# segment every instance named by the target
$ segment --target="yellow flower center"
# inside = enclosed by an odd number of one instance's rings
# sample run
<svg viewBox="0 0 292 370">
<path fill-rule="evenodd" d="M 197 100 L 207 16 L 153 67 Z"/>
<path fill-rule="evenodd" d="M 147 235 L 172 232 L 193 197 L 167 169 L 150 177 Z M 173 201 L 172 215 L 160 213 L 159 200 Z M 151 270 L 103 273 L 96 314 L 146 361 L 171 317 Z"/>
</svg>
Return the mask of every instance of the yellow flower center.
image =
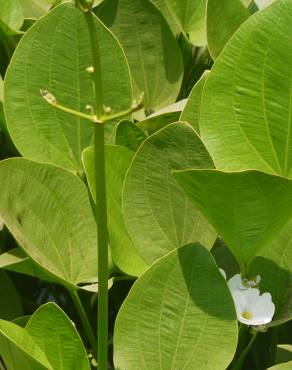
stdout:
<svg viewBox="0 0 292 370">
<path fill-rule="evenodd" d="M 253 317 L 252 313 L 250 311 L 246 310 L 242 312 L 241 315 L 241 316 L 247 320 L 251 320 Z"/>
</svg>

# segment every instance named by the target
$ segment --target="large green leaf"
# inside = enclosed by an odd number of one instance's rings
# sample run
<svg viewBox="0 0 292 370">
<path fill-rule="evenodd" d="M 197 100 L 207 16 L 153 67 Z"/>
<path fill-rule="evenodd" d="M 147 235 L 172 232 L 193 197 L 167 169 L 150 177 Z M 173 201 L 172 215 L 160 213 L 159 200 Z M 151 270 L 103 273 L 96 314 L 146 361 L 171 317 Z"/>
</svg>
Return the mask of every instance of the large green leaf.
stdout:
<svg viewBox="0 0 292 370">
<path fill-rule="evenodd" d="M 147 269 L 147 264 L 139 256 L 129 236 L 124 222 L 122 210 L 122 190 L 126 172 L 131 162 L 134 153 L 125 147 L 108 145 L 106 147 L 106 180 L 107 186 L 108 216 L 110 240 L 110 244 L 113 260 L 120 270 L 129 275 L 138 276 Z M 83 160 L 88 183 L 94 198 L 95 198 L 95 185 L 94 162 L 94 151 L 92 146 L 84 151 L 83 156 Z"/>
<path fill-rule="evenodd" d="M 7 370 L 54 370 L 45 355 L 26 330 L 11 322 L 0 320 L 0 354 L 4 360 Z"/>
<path fill-rule="evenodd" d="M 1 296 L 0 303 L 0 318 L 7 320 L 12 320 L 19 316 L 23 315 L 22 303 L 18 293 L 14 285 L 8 276 L 5 272 L 0 270 L 0 298 Z"/>
<path fill-rule="evenodd" d="M 250 263 L 253 259 L 280 231 L 288 221 L 292 212 L 292 180 L 255 171 L 237 172 L 223 172 L 216 170 L 195 170 L 178 171 L 173 174 L 182 187 L 225 241 L 235 256 L 240 265 L 243 275 L 247 272 Z"/>
<path fill-rule="evenodd" d="M 48 164 L 42 164 L 19 158 L 15 158 L 0 162 L 0 213 L 5 221 L 6 225 L 27 254 L 36 262 L 58 279 L 69 285 L 75 285 L 97 276 L 96 245 L 96 228 L 87 188 L 80 179 L 68 171 Z"/>
<path fill-rule="evenodd" d="M 137 280 L 125 301 L 118 315 L 115 327 L 114 344 L 115 367 L 120 370 L 205 370 L 209 369 L 216 370 L 226 369 L 233 357 L 237 342 L 237 326 L 233 304 L 228 288 L 213 259 L 207 250 L 199 245 L 193 244 L 179 248 L 158 261 L 144 274 Z"/>
<path fill-rule="evenodd" d="M 5 33 L 9 34 L 13 34 L 17 33 L 20 29 L 23 23 L 23 14 L 21 5 L 19 0 L 0 0 L 0 27 Z"/>
<path fill-rule="evenodd" d="M 206 70 L 198 81 L 194 86 L 188 98 L 187 103 L 182 112 L 181 113 L 179 120 L 182 121 L 186 121 L 191 124 L 198 134 L 200 133 L 199 122 L 200 117 L 201 101 L 204 86 L 210 72 L 210 71 Z"/>
<path fill-rule="evenodd" d="M 90 367 L 86 351 L 84 347 L 81 339 L 78 333 L 70 319 L 66 315 L 59 307 L 52 303 L 48 303 L 38 309 L 30 319 L 25 328 L 25 329 L 30 335 L 46 356 L 55 370 L 90 370 Z"/>
<path fill-rule="evenodd" d="M 22 39 L 14 55 L 5 79 L 5 112 L 9 131 L 16 146 L 23 156 L 42 161 L 51 162 L 72 170 L 78 170 L 82 169 L 81 160 L 81 153 L 85 147 L 91 144 L 93 131 L 90 122 L 57 110 L 41 98 L 40 89 L 46 89 L 56 97 L 60 104 L 78 110 L 85 111 L 86 104 L 93 104 L 93 92 L 91 78 L 86 68 L 92 64 L 92 58 L 87 27 L 85 17 L 73 4 L 66 3 L 57 7 L 47 15 L 34 24 Z M 96 18 L 95 22 L 99 40 L 103 86 L 104 104 L 112 108 L 113 113 L 129 108 L 132 102 L 132 96 L 128 66 L 123 52 L 116 39 L 104 25 Z"/>
<path fill-rule="evenodd" d="M 153 262 L 175 248 L 189 243 L 198 241 L 207 248 L 211 248 L 216 236 L 213 230 L 205 219 L 180 188 L 171 174 L 172 170 L 195 167 L 200 168 L 213 168 L 213 162 L 197 134 L 189 124 L 176 122 L 167 126 L 154 134 L 142 143 L 133 160 L 126 177 L 123 194 L 123 205 L 125 221 L 130 236 L 143 259 L 149 263 Z"/>
<path fill-rule="evenodd" d="M 292 45 L 290 36 L 292 15 L 292 2 L 288 0 L 278 0 L 274 4 L 262 11 L 255 14 L 246 21 L 226 46 L 214 66 L 204 88 L 202 101 L 200 127 L 202 138 L 213 158 L 217 168 L 224 170 L 258 169 L 267 172 L 280 174 L 286 176 L 291 176 L 292 172 L 291 128 L 292 122 L 291 86 L 292 76 L 292 70 L 289 62 L 292 57 Z"/>
<path fill-rule="evenodd" d="M 189 37 L 190 41 L 194 44 L 198 46 L 202 46 L 206 44 L 206 0 L 151 0 L 156 4 L 163 14 L 171 26 L 174 32 L 178 33 L 182 32 Z"/>
<path fill-rule="evenodd" d="M 182 78 L 182 60 L 180 51 L 166 21 L 156 7 L 148 0 L 105 0 L 101 6 L 99 12 L 99 16 L 111 29 L 121 42 L 126 53 L 133 79 L 135 93 L 143 91 L 145 95 L 144 103 L 146 109 L 162 107 L 174 102 L 179 92 Z"/>
<path fill-rule="evenodd" d="M 207 7 L 207 29 L 208 47 L 213 60 L 215 60 L 221 52 L 223 48 L 227 42 L 233 34 L 239 27 L 250 15 L 249 11 L 245 7 L 240 0 L 208 0 Z"/>
</svg>

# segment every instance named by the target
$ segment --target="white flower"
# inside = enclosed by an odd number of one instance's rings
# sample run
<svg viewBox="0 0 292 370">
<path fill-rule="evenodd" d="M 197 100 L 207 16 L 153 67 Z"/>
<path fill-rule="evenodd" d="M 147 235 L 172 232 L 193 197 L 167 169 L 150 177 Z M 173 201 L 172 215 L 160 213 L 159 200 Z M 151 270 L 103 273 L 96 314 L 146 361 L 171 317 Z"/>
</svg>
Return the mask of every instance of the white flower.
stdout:
<svg viewBox="0 0 292 370">
<path fill-rule="evenodd" d="M 250 280 L 246 279 L 242 279 L 240 274 L 235 274 L 230 280 L 229 278 L 228 284 L 229 288 L 231 291 L 237 289 L 241 290 L 245 290 L 251 288 L 257 287 L 259 284 L 261 280 L 260 276 L 258 275 L 253 279 Z"/>
<path fill-rule="evenodd" d="M 237 316 L 238 321 L 247 325 L 252 325 L 256 326 L 260 325 L 264 325 L 272 321 L 275 311 L 275 306 L 272 300 L 271 293 L 265 293 L 260 296 L 260 291 L 256 288 L 249 288 L 244 290 L 242 289 L 235 289 L 231 292 L 234 302 L 236 310 Z"/>
<path fill-rule="evenodd" d="M 0 230 L 1 232 L 4 228 L 4 221 L 0 215 Z"/>
</svg>

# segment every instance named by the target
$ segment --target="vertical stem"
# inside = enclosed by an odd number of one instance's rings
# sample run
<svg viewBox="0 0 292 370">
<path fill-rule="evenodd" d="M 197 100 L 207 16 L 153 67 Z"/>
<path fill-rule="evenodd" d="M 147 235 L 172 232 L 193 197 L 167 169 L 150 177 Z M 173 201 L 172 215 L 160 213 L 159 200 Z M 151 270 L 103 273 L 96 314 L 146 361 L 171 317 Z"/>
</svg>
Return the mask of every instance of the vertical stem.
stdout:
<svg viewBox="0 0 292 370">
<path fill-rule="evenodd" d="M 239 357 L 235 364 L 232 366 L 231 370 L 240 370 L 244 362 L 255 339 L 256 339 L 257 333 L 254 333 L 250 341 L 244 350 Z"/>
<path fill-rule="evenodd" d="M 105 156 L 104 133 L 104 124 L 95 124 L 94 133 L 95 169 L 96 195 L 96 217 L 98 233 L 98 279 L 99 285 L 98 302 L 98 370 L 107 370 L 108 360 L 108 270 L 108 240 L 107 217 L 106 192 L 105 175 Z M 95 106 L 97 118 L 103 117 L 103 96 L 101 74 L 100 56 L 97 32 L 93 13 L 90 11 L 85 13 L 85 17 L 87 22 L 90 38 L 92 52 L 94 72 L 93 77 L 94 82 Z"/>
<path fill-rule="evenodd" d="M 85 333 L 94 352 L 95 354 L 96 352 L 96 340 L 90 324 L 88 320 L 87 315 L 80 299 L 77 291 L 75 290 L 69 290 L 70 295 L 73 301 L 75 307 L 81 320 Z"/>
</svg>

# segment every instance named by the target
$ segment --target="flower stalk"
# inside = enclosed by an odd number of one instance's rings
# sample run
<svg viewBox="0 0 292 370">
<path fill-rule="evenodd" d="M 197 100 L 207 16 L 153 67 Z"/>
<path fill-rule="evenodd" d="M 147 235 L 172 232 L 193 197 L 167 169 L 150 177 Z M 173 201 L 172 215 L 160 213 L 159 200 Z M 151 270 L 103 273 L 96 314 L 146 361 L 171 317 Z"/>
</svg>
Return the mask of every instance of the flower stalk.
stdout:
<svg viewBox="0 0 292 370">
<path fill-rule="evenodd" d="M 98 234 L 98 246 L 97 250 L 98 264 L 98 279 L 99 283 L 98 304 L 98 347 L 97 351 L 98 355 L 98 370 L 107 370 L 108 366 L 108 275 L 108 239 L 107 216 L 106 188 L 105 173 L 105 153 L 104 130 L 104 124 L 94 124 L 94 141 L 95 163 L 96 202 L 96 218 Z M 102 82 L 101 77 L 101 70 L 99 46 L 99 42 L 95 24 L 94 15 L 90 10 L 83 13 L 86 20 L 89 33 L 92 55 L 94 69 L 92 75 L 94 85 L 95 105 L 95 110 L 98 121 L 100 120 L 104 113 Z"/>
</svg>

